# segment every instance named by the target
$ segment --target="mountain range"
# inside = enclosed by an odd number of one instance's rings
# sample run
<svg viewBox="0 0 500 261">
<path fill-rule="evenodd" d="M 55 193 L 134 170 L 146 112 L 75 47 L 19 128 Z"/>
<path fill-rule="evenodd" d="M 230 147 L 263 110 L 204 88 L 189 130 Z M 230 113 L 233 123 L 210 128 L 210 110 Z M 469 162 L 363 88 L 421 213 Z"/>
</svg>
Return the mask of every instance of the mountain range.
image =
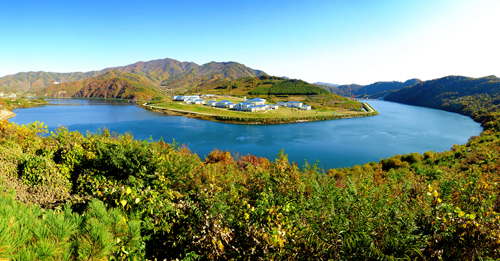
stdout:
<svg viewBox="0 0 500 261">
<path fill-rule="evenodd" d="M 315 85 L 320 86 L 318 85 L 330 86 L 337 87 L 341 85 L 339 84 L 335 84 L 323 82 L 317 82 L 313 83 Z"/>
<path fill-rule="evenodd" d="M 24 72 L 6 76 L 0 78 L 0 91 L 6 92 L 19 92 L 54 97 L 96 97 L 119 98 L 120 90 L 141 90 L 147 92 L 140 96 L 150 96 L 153 92 L 174 91 L 182 91 L 220 79 L 233 79 L 266 75 L 263 71 L 252 69 L 236 62 L 212 62 L 201 65 L 191 62 L 182 62 L 167 58 L 145 62 L 139 62 L 124 66 L 106 68 L 99 71 L 64 73 L 40 72 Z"/>
<path fill-rule="evenodd" d="M 367 85 L 350 84 L 348 85 L 340 85 L 336 86 L 332 84 L 316 83 L 314 84 L 318 86 L 328 90 L 333 93 L 343 96 L 349 96 L 353 95 L 356 97 L 363 97 L 368 95 L 379 94 L 383 95 L 383 93 L 390 91 L 395 90 L 414 85 L 422 81 L 418 79 L 411 79 L 404 82 L 395 81 L 387 82 L 385 81 L 377 82 Z"/>
</svg>

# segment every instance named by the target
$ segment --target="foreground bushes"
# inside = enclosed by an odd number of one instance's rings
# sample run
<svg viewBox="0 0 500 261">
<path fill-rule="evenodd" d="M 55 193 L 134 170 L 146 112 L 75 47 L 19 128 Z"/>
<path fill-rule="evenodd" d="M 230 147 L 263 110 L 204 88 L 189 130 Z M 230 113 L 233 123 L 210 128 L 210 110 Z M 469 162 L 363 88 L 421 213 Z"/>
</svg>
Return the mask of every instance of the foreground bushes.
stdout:
<svg viewBox="0 0 500 261">
<path fill-rule="evenodd" d="M 177 143 L 153 142 L 134 140 L 131 135 L 117 135 L 105 130 L 97 134 L 82 134 L 61 129 L 44 137 L 47 128 L 38 123 L 20 126 L 3 122 L 0 126 L 0 182 L 16 189 L 16 202 L 12 193 L 2 195 L 0 227 L 6 233 L 0 233 L 0 257 L 27 259 L 78 259 L 82 257 L 145 259 L 239 259 L 247 260 L 262 259 L 342 259 L 346 260 L 383 259 L 461 259 L 500 258 L 497 250 L 500 236 L 499 165 L 500 136 L 493 127 L 488 129 L 480 136 L 443 153 L 397 155 L 381 161 L 343 169 L 323 170 L 314 165 L 307 164 L 300 169 L 282 151 L 274 161 L 249 155 L 234 158 L 229 152 L 215 150 L 204 160 Z M 96 246 L 92 255 L 87 246 Z"/>
<path fill-rule="evenodd" d="M 91 200 L 86 211 L 82 214 L 73 213 L 69 205 L 64 206 L 63 210 L 59 211 L 45 210 L 36 205 L 30 206 L 14 201 L 14 191 L 6 191 L 0 186 L 0 257 L 18 260 L 100 260 L 112 258 L 127 258 L 140 257 L 143 250 L 142 239 L 140 235 L 140 223 L 136 220 L 129 220 L 117 209 L 107 210 L 103 203 L 95 199 Z"/>
</svg>

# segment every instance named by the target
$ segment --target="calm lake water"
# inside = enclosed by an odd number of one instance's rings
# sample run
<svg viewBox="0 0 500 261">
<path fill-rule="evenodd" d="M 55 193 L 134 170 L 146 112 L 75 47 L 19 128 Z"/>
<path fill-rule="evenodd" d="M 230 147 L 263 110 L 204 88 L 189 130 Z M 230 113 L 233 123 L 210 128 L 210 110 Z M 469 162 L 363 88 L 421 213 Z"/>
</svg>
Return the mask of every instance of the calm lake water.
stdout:
<svg viewBox="0 0 500 261">
<path fill-rule="evenodd" d="M 280 149 L 284 149 L 290 160 L 302 166 L 305 162 L 314 163 L 318 160 L 321 167 L 327 168 L 352 166 L 378 160 L 398 154 L 417 152 L 421 153 L 431 150 L 442 152 L 450 149 L 454 144 L 465 144 L 469 137 L 480 134 L 482 130 L 481 126 L 468 117 L 453 113 L 438 110 L 383 101 L 368 101 L 380 114 L 373 117 L 278 125 L 249 125 L 229 124 L 192 119 L 180 116 L 170 116 L 145 110 L 131 103 L 118 101 L 63 99 L 51 100 L 51 105 L 36 108 L 18 109 L 17 114 L 11 121 L 20 124 L 38 121 L 44 122 L 52 131 L 60 125 L 68 127 L 70 131 L 77 130 L 83 133 L 94 132 L 105 127 L 114 132 L 122 133 L 129 132 L 137 139 L 147 139 L 151 137 L 155 140 L 162 138 L 167 142 L 175 141 L 186 145 L 203 159 L 215 147 L 244 155 L 248 153 L 274 160 Z"/>
</svg>

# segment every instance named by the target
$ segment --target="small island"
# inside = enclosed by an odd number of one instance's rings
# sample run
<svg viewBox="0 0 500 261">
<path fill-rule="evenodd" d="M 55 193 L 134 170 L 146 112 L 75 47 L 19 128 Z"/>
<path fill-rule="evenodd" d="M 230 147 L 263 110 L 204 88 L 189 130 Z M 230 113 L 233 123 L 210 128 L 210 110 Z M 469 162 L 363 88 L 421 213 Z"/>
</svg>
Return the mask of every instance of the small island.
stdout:
<svg viewBox="0 0 500 261">
<path fill-rule="evenodd" d="M 185 115 L 192 118 L 230 123 L 245 124 L 277 124 L 303 122 L 372 116 L 379 114 L 370 105 L 333 94 L 323 89 L 300 80 L 292 80 L 267 75 L 259 77 L 220 81 L 206 85 L 183 94 L 154 98 L 148 102 L 141 105 L 145 108 L 173 115 Z"/>
</svg>

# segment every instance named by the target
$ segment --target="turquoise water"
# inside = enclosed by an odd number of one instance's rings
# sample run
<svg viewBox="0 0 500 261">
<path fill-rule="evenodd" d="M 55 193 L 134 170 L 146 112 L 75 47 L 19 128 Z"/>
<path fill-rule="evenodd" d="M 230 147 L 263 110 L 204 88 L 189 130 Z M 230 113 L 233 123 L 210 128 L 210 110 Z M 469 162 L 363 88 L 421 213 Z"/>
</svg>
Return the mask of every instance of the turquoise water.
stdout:
<svg viewBox="0 0 500 261">
<path fill-rule="evenodd" d="M 296 162 L 301 167 L 305 162 L 314 163 L 318 160 L 321 167 L 326 168 L 351 166 L 381 159 L 402 153 L 449 150 L 455 144 L 465 144 L 470 136 L 479 135 L 482 130 L 479 124 L 465 116 L 444 111 L 383 101 L 368 101 L 380 114 L 372 117 L 276 125 L 249 125 L 229 124 L 192 119 L 181 116 L 170 116 L 145 110 L 131 103 L 118 101 L 64 99 L 51 100 L 51 104 L 43 107 L 23 109 L 17 109 L 17 115 L 10 121 L 22 124 L 42 120 L 52 131 L 60 125 L 85 133 L 89 131 L 94 132 L 105 127 L 114 132 L 122 133 L 129 132 L 137 139 L 161 139 L 170 142 L 174 139 L 177 143 L 185 144 L 202 158 L 215 148 L 226 150 L 243 155 L 249 154 L 265 157 L 273 160 L 283 147 L 290 161 Z"/>
</svg>

